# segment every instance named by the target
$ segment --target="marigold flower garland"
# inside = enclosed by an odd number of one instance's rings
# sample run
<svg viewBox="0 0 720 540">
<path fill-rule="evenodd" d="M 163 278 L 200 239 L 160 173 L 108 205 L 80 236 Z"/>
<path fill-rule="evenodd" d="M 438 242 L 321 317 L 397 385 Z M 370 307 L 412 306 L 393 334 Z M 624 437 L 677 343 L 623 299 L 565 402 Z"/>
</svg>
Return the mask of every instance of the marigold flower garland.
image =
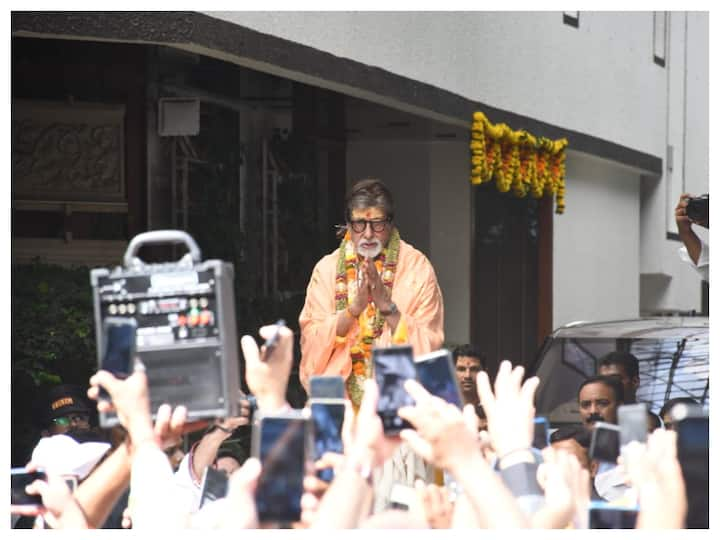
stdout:
<svg viewBox="0 0 720 540">
<path fill-rule="evenodd" d="M 555 195 L 556 213 L 563 214 L 565 207 L 565 150 L 568 144 L 567 138 L 553 140 L 543 137 L 536 137 L 524 130 L 514 131 L 504 123 L 491 124 L 482 112 L 474 112 L 471 136 L 471 183 L 480 184 L 495 180 L 497 188 L 500 192 L 512 191 L 516 197 L 525 197 L 528 193 L 536 199 L 546 195 Z"/>
<path fill-rule="evenodd" d="M 372 349 L 374 340 L 382 334 L 385 319 L 376 308 L 371 297 L 367 306 L 357 319 L 360 329 L 355 343 L 351 345 L 350 351 L 352 370 L 347 382 L 348 393 L 354 405 L 359 406 L 362 399 L 364 379 L 372 377 Z M 335 297 L 336 312 L 340 313 L 352 303 L 357 294 L 358 258 L 348 230 L 341 242 L 336 272 Z M 376 268 L 387 291 L 391 294 L 397 265 L 400 241 L 399 232 L 394 228 L 387 246 L 374 261 Z"/>
</svg>

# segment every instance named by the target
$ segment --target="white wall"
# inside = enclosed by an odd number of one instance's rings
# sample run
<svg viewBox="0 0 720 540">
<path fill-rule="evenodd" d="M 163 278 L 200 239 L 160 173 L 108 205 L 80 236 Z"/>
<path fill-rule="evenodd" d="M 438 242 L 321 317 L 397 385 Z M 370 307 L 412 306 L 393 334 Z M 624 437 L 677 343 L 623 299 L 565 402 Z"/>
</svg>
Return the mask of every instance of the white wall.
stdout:
<svg viewBox="0 0 720 540">
<path fill-rule="evenodd" d="M 631 318 L 639 316 L 639 176 L 604 160 L 570 151 L 567 160 L 567 174 L 566 209 L 563 215 L 555 215 L 553 227 L 553 324 L 555 328 L 570 322 Z"/>
<path fill-rule="evenodd" d="M 430 150 L 430 202 L 432 225 L 430 232 L 430 240 L 432 260 L 444 297 L 446 342 L 454 344 L 461 344 L 470 342 L 471 219 L 471 187 L 468 176 L 468 164 L 469 151 L 466 143 L 452 142 L 434 142 L 429 144 Z"/>
<path fill-rule="evenodd" d="M 347 177 L 350 182 L 369 176 L 381 178 L 392 191 L 395 199 L 396 219 L 402 238 L 426 254 L 434 267 L 444 298 L 446 342 L 457 344 L 468 342 L 470 335 L 470 216 L 471 209 L 470 186 L 468 175 L 468 148 L 464 142 L 368 141 L 347 143 Z"/>
<path fill-rule="evenodd" d="M 666 135 L 667 145 L 672 147 L 672 166 L 665 160 L 662 179 L 644 178 L 641 194 L 641 217 L 640 274 L 641 284 L 640 309 L 644 313 L 701 310 L 701 281 L 699 275 L 679 259 L 677 251 L 682 242 L 666 238 L 668 233 L 678 233 L 674 218 L 674 209 L 681 193 L 701 194 L 709 192 L 708 157 L 708 110 L 709 94 L 708 63 L 708 19 L 706 14 L 695 12 L 689 13 L 677 12 L 670 14 L 670 36 L 667 68 L 667 98 Z M 696 227 L 699 236 L 707 241 L 709 231 Z"/>
<path fill-rule="evenodd" d="M 618 143 L 654 155 L 663 156 L 665 147 L 666 71 L 652 62 L 653 12 L 581 12 L 578 30 L 562 23 L 562 12 L 209 12 L 208 15 L 376 67 L 456 93 L 464 97 Z"/>
</svg>

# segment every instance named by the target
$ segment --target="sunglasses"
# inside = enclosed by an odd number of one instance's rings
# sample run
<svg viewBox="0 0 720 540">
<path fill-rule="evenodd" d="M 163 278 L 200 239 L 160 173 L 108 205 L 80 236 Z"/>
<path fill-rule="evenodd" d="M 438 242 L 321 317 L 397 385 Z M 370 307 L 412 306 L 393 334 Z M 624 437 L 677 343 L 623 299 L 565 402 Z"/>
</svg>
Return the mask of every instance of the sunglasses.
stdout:
<svg viewBox="0 0 720 540">
<path fill-rule="evenodd" d="M 386 227 L 391 221 L 390 219 L 385 219 L 383 220 L 351 220 L 350 223 L 352 230 L 356 233 L 363 233 L 366 229 L 367 225 L 370 225 L 373 232 L 379 233 L 384 231 Z"/>
<path fill-rule="evenodd" d="M 89 422 L 89 416 L 81 414 L 74 414 L 70 415 L 56 418 L 52 419 L 54 424 L 62 427 L 66 427 L 73 423 L 85 423 Z"/>
</svg>

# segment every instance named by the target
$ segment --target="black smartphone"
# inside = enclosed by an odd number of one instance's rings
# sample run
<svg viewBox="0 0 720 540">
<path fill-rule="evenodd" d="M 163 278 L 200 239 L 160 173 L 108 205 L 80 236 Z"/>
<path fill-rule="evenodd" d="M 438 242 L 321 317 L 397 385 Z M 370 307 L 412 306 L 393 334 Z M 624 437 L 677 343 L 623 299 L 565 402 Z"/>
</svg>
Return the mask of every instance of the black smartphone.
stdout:
<svg viewBox="0 0 720 540">
<path fill-rule="evenodd" d="M 224 471 L 208 466 L 204 471 L 201 483 L 201 491 L 200 508 L 207 502 L 223 498 L 227 496 L 228 486 L 228 477 Z"/>
<path fill-rule="evenodd" d="M 397 415 L 398 408 L 414 405 L 414 401 L 404 388 L 405 380 L 416 379 L 416 370 L 411 346 L 394 346 L 385 348 L 373 348 L 374 376 L 379 388 L 379 399 L 377 407 L 377 412 L 382 421 L 384 432 L 388 435 L 396 435 L 403 429 L 412 427 L 409 423 Z"/>
<path fill-rule="evenodd" d="M 671 415 L 677 434 L 677 457 L 680 464 L 685 484 L 688 504 L 688 513 L 686 519 L 686 528 L 709 528 L 709 422 L 708 415 L 700 407 L 681 403 L 672 408 Z"/>
<path fill-rule="evenodd" d="M 439 397 L 461 409 L 463 406 L 463 402 L 459 388 L 452 359 L 452 355 L 447 349 L 440 349 L 440 350 L 416 357 L 415 360 L 415 366 L 418 380 L 428 392 L 435 396 Z"/>
<path fill-rule="evenodd" d="M 620 450 L 620 430 L 618 425 L 597 421 L 592 432 L 591 443 L 589 451 L 589 456 L 591 460 L 597 460 L 612 463 L 616 463 Z"/>
<path fill-rule="evenodd" d="M 535 417 L 534 420 L 533 448 L 541 450 L 549 445 L 549 423 L 546 417 Z"/>
<path fill-rule="evenodd" d="M 37 507 L 42 506 L 42 497 L 39 495 L 31 495 L 26 493 L 25 488 L 37 479 L 47 481 L 47 474 L 41 469 L 29 472 L 23 467 L 18 468 L 11 468 L 11 505 L 22 506 L 28 506 Z"/>
<path fill-rule="evenodd" d="M 103 327 L 103 353 L 100 369 L 108 371 L 118 378 L 127 378 L 131 371 L 136 348 L 137 321 L 133 318 L 110 317 L 105 319 Z M 100 386 L 99 398 L 110 401 L 110 395 Z"/>
<path fill-rule="evenodd" d="M 345 409 L 344 401 L 336 399 L 321 399 L 311 398 L 310 407 L 313 430 L 313 460 L 320 459 L 325 452 L 343 453 L 342 431 Z M 316 474 L 318 478 L 326 482 L 331 482 L 334 476 L 333 468 L 317 469 Z"/>
<path fill-rule="evenodd" d="M 618 407 L 618 423 L 620 430 L 620 449 L 634 440 L 643 443 L 647 442 L 648 432 L 648 407 L 646 403 L 636 403 L 634 404 L 622 405 Z"/>
<path fill-rule="evenodd" d="M 311 376 L 309 380 L 309 395 L 310 399 L 324 399 L 326 398 L 345 399 L 345 391 L 344 380 L 342 376 Z"/>
<path fill-rule="evenodd" d="M 301 411 L 293 411 L 286 414 L 270 415 L 260 415 L 257 423 L 253 427 L 252 443 L 254 456 L 261 460 L 262 468 L 255 494 L 255 501 L 260 522 L 289 523 L 299 521 L 301 513 L 300 500 L 303 493 L 303 481 L 305 475 L 311 473 L 311 452 L 309 445 L 311 438 L 311 427 L 309 415 Z"/>
<path fill-rule="evenodd" d="M 634 507 L 618 506 L 605 502 L 595 501 L 591 501 L 589 508 L 589 519 L 588 521 L 590 529 L 634 529 L 637 521 L 638 508 Z"/>
</svg>

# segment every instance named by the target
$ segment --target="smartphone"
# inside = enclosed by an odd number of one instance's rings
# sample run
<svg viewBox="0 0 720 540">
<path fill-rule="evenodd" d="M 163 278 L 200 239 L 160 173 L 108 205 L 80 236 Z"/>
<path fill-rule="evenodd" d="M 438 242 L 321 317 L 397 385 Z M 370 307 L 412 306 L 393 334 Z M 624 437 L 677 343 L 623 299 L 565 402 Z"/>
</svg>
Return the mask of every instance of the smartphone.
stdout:
<svg viewBox="0 0 720 540">
<path fill-rule="evenodd" d="M 126 378 L 130 374 L 136 349 L 136 339 L 137 323 L 134 318 L 109 317 L 105 319 L 103 326 L 103 353 L 100 368 L 111 373 L 118 378 Z M 100 387 L 99 397 L 110 402 L 110 397 L 106 390 Z"/>
<path fill-rule="evenodd" d="M 549 423 L 546 417 L 535 417 L 534 420 L 533 448 L 540 450 L 549 445 Z"/>
<path fill-rule="evenodd" d="M 47 481 L 47 476 L 44 470 L 40 469 L 30 472 L 22 466 L 18 468 L 11 468 L 11 505 L 22 506 L 28 506 L 37 507 L 42 506 L 42 497 L 39 495 L 31 495 L 26 493 L 25 488 L 37 479 Z"/>
<path fill-rule="evenodd" d="M 397 415 L 398 408 L 414 405 L 414 401 L 404 388 L 405 380 L 416 379 L 416 370 L 411 346 L 394 346 L 385 348 L 373 348 L 373 354 L 374 376 L 379 388 L 379 399 L 377 407 L 377 412 L 382 422 L 385 435 L 396 435 L 403 429 L 412 427 L 409 423 Z"/>
<path fill-rule="evenodd" d="M 648 407 L 646 403 L 636 403 L 634 404 L 622 405 L 618 407 L 618 423 L 620 430 L 620 449 L 634 440 L 643 443 L 647 442 L 648 432 Z"/>
<path fill-rule="evenodd" d="M 344 400 L 345 396 L 345 388 L 343 376 L 311 376 L 309 380 L 310 399 L 317 399 L 332 398 Z"/>
<path fill-rule="evenodd" d="M 634 529 L 636 524 L 638 511 L 637 507 L 618 506 L 610 503 L 598 501 L 591 501 L 589 507 L 589 529 Z"/>
<path fill-rule="evenodd" d="M 461 409 L 463 406 L 463 402 L 459 388 L 452 359 L 452 355 L 447 349 L 440 349 L 440 350 L 416 357 L 415 360 L 415 366 L 418 380 L 428 392 L 435 396 L 439 397 Z"/>
<path fill-rule="evenodd" d="M 616 463 L 619 455 L 620 447 L 620 429 L 618 425 L 597 421 L 592 432 L 591 443 L 589 451 L 589 456 L 591 460 L 597 460 L 612 463 Z"/>
<path fill-rule="evenodd" d="M 290 523 L 299 521 L 301 512 L 300 502 L 303 492 L 303 484 L 304 476 L 312 473 L 310 444 L 311 438 L 311 425 L 309 415 L 303 411 L 293 411 L 285 414 L 271 415 L 259 415 L 258 422 L 253 427 L 252 441 L 253 455 L 261 461 L 262 468 L 255 493 L 255 500 L 259 522 Z"/>
<path fill-rule="evenodd" d="M 688 513 L 686 519 L 686 528 L 709 528 L 709 423 L 708 416 L 700 407 L 681 403 L 671 409 L 671 415 L 677 434 L 677 454 L 686 488 L 686 492 L 688 503 Z"/>
<path fill-rule="evenodd" d="M 204 471 L 201 483 L 201 490 L 200 509 L 208 501 L 212 501 L 226 497 L 228 489 L 228 478 L 224 471 L 208 466 Z"/>
<path fill-rule="evenodd" d="M 310 407 L 313 430 L 313 460 L 320 459 L 325 452 L 343 453 L 342 431 L 345 409 L 344 400 L 333 399 L 311 398 Z M 332 468 L 318 469 L 316 473 L 318 478 L 328 483 L 332 481 L 334 473 Z"/>
</svg>

